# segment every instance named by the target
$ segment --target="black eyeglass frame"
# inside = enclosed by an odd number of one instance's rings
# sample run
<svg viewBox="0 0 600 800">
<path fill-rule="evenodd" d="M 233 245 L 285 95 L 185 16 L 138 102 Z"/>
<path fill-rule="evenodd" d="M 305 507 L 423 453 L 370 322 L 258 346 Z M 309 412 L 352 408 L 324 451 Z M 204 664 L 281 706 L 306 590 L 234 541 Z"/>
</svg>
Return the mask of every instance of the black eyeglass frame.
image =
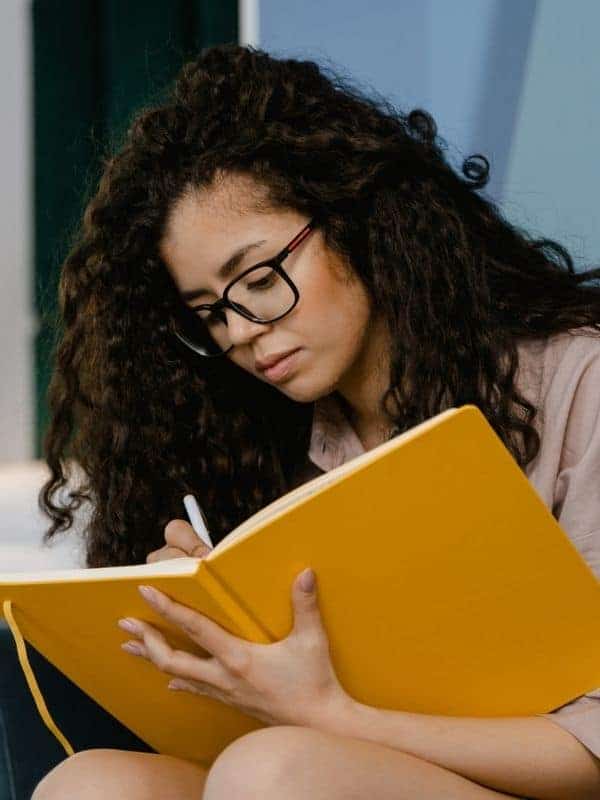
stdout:
<svg viewBox="0 0 600 800">
<path fill-rule="evenodd" d="M 202 310 L 207 310 L 213 313 L 229 308 L 248 320 L 261 324 L 269 324 L 282 318 L 289 314 L 298 303 L 300 296 L 300 292 L 290 277 L 282 267 L 283 261 L 313 232 L 317 225 L 316 219 L 312 218 L 305 226 L 281 251 L 272 258 L 264 260 L 253 265 L 234 278 L 224 289 L 221 298 L 210 304 L 203 304 L 188 307 L 190 311 L 196 312 Z M 269 266 L 286 281 L 294 295 L 294 302 L 284 313 L 274 318 L 267 320 L 256 317 L 235 302 L 229 300 L 228 294 L 232 286 L 248 274 L 264 266 Z M 186 337 L 174 329 L 174 334 L 189 348 L 204 358 L 219 358 L 230 352 L 234 345 L 220 353 L 211 354 L 203 351 Z"/>
</svg>

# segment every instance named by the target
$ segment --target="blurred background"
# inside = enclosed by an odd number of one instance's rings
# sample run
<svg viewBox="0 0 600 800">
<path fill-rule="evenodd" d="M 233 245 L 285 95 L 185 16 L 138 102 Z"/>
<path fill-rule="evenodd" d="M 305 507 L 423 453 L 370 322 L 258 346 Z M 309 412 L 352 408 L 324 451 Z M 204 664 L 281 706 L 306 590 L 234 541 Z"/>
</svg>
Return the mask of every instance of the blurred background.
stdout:
<svg viewBox="0 0 600 800">
<path fill-rule="evenodd" d="M 46 396 L 53 338 L 50 320 L 55 308 L 57 273 L 84 205 L 98 178 L 100 158 L 106 146 L 127 127 L 133 111 L 154 99 L 184 61 L 206 45 L 232 41 L 255 45 L 275 54 L 314 59 L 350 76 L 362 89 L 384 95 L 403 111 L 422 106 L 434 116 L 451 161 L 458 169 L 465 156 L 482 152 L 491 162 L 491 179 L 484 193 L 500 204 L 506 217 L 537 235 L 556 239 L 570 250 L 577 268 L 600 263 L 600 205 L 597 198 L 600 170 L 597 143 L 600 138 L 600 53 L 597 45 L 600 5 L 596 0 L 375 0 L 304 0 L 300 3 L 289 0 L 2 0 L 0 7 L 0 89 L 4 111 L 0 134 L 0 287 L 0 492 L 17 492 L 31 472 L 33 484 L 41 482 L 40 445 L 47 419 Z"/>
</svg>

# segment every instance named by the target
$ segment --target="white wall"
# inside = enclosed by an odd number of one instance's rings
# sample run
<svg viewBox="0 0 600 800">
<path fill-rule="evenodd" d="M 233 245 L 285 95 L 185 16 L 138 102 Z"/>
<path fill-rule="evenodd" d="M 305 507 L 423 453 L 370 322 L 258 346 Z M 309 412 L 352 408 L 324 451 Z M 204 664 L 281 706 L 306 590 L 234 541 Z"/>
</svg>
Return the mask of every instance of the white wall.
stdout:
<svg viewBox="0 0 600 800">
<path fill-rule="evenodd" d="M 2 114 L 0 129 L 0 418 L 0 462 L 30 458 L 33 453 L 34 432 L 33 365 L 32 231 L 30 154 L 32 149 L 30 115 L 31 91 L 30 66 L 30 10 L 28 0 L 0 0 L 0 99 Z"/>
<path fill-rule="evenodd" d="M 260 30 L 259 15 L 259 0 L 238 0 L 238 17 L 239 33 L 238 37 L 240 45 L 258 46 Z"/>
</svg>

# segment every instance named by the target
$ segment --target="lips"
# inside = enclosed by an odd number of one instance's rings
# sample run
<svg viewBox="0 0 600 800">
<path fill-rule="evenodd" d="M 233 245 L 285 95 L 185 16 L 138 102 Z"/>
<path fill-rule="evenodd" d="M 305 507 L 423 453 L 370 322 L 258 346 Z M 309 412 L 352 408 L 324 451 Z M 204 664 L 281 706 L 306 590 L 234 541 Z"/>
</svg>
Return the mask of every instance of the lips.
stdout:
<svg viewBox="0 0 600 800">
<path fill-rule="evenodd" d="M 268 358 L 263 360 L 255 360 L 255 366 L 258 371 L 264 372 L 271 368 L 288 356 L 300 348 L 294 348 L 287 351 L 283 351 Z"/>
<path fill-rule="evenodd" d="M 279 359 L 271 366 L 265 369 L 262 374 L 272 383 L 276 383 L 286 379 L 295 371 L 298 360 L 301 354 L 301 348 L 290 351 L 285 357 Z"/>
</svg>

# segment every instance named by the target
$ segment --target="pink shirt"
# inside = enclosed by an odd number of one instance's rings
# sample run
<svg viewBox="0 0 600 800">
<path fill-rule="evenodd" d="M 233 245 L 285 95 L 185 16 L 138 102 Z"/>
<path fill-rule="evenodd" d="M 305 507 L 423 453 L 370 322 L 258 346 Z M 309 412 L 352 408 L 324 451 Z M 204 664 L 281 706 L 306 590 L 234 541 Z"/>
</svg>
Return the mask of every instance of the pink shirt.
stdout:
<svg viewBox="0 0 600 800">
<path fill-rule="evenodd" d="M 521 393 L 539 409 L 534 424 L 542 440 L 537 457 L 524 468 L 528 478 L 600 581 L 600 332 L 590 328 L 583 328 L 576 331 L 518 344 L 519 365 L 516 380 Z M 308 458 L 310 462 L 299 475 L 299 483 L 342 464 L 365 451 L 360 439 L 349 423 L 336 396 L 332 394 L 315 402 Z M 600 687 L 543 716 L 567 730 L 600 759 Z"/>
</svg>

